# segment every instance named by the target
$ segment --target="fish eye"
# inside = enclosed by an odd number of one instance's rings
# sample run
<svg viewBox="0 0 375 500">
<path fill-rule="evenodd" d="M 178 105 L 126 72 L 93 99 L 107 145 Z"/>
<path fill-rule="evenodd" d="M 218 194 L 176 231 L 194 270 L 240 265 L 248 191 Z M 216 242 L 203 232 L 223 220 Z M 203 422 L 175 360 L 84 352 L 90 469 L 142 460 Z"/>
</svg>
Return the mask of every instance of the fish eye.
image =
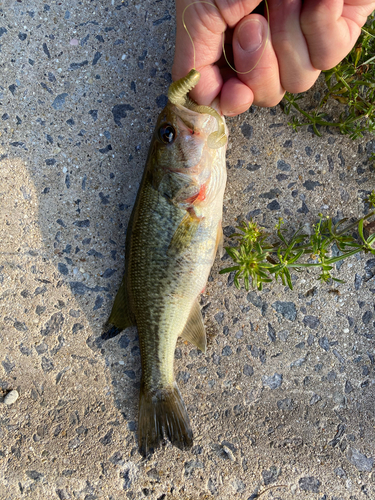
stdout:
<svg viewBox="0 0 375 500">
<path fill-rule="evenodd" d="M 163 124 L 159 129 L 159 136 L 162 142 L 166 144 L 172 144 L 174 141 L 176 137 L 176 132 L 173 126 L 169 124 Z"/>
</svg>

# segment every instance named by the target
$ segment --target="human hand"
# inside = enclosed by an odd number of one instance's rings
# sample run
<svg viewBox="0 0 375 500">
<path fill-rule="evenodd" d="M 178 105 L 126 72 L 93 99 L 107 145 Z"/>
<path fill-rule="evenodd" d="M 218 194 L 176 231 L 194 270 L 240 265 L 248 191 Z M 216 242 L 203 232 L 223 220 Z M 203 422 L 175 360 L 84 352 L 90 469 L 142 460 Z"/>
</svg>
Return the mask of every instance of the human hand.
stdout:
<svg viewBox="0 0 375 500">
<path fill-rule="evenodd" d="M 195 68 L 201 73 L 201 80 L 190 94 L 200 104 L 209 105 L 219 95 L 221 112 L 228 116 L 235 116 L 245 111 L 253 104 L 260 106 L 271 107 L 279 103 L 286 91 L 296 93 L 308 90 L 314 83 L 322 70 L 330 69 L 339 63 L 352 49 L 368 16 L 375 8 L 375 0 L 268 0 L 270 24 L 270 33 L 267 41 L 268 24 L 264 15 L 250 14 L 259 4 L 261 0 L 216 0 L 217 9 L 205 3 L 194 4 L 185 11 L 185 23 L 194 42 L 196 54 Z M 197 0 L 176 0 L 177 27 L 175 56 L 172 71 L 173 81 L 183 77 L 194 67 L 193 47 L 182 23 L 182 14 L 185 7 Z M 234 67 L 242 73 L 256 66 L 252 71 L 246 74 L 238 74 L 229 68 L 222 54 L 222 34 L 225 29 L 225 49 L 229 59 L 234 60 Z"/>
</svg>

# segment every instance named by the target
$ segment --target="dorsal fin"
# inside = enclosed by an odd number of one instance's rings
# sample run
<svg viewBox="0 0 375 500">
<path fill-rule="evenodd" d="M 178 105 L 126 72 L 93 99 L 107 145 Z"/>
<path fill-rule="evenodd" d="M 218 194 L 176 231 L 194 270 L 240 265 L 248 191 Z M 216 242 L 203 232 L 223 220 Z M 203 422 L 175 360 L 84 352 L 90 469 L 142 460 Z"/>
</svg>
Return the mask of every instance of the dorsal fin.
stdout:
<svg viewBox="0 0 375 500">
<path fill-rule="evenodd" d="M 105 325 L 102 337 L 104 339 L 109 339 L 119 334 L 123 330 L 131 326 L 135 326 L 136 322 L 130 307 L 126 286 L 125 277 L 117 293 L 110 316 Z"/>
</svg>

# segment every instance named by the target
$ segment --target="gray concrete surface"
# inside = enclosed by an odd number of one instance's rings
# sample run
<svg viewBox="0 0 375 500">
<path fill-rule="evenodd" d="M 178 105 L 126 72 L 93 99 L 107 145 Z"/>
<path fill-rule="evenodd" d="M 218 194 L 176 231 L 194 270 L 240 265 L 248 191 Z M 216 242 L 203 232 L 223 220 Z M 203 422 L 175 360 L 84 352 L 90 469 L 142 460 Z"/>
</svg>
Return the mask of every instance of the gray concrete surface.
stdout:
<svg viewBox="0 0 375 500">
<path fill-rule="evenodd" d="M 367 255 L 345 261 L 335 275 L 346 282 L 337 286 L 340 295 L 330 293 L 332 286 L 319 283 L 315 272 L 294 273 L 294 292 L 279 285 L 266 287 L 262 293 L 235 289 L 230 277 L 217 274 L 228 262 L 217 259 L 202 302 L 208 334 L 208 350 L 206 356 L 180 340 L 177 345 L 175 372 L 192 421 L 196 444 L 189 453 L 167 445 L 146 462 L 137 453 L 137 422 L 140 363 L 136 329 L 129 329 L 119 337 L 103 343 L 99 337 L 123 273 L 125 231 L 140 180 L 154 123 L 165 101 L 174 50 L 174 6 L 172 1 L 52 2 L 0 1 L 0 386 L 3 396 L 17 388 L 20 398 L 11 405 L 0 404 L 0 499 L 202 499 L 249 499 L 271 486 L 261 499 L 375 499 L 374 444 L 374 286 L 375 260 Z M 279 106 L 273 110 L 257 109 L 228 121 L 230 138 L 224 220 L 225 234 L 249 214 L 271 231 L 281 215 L 289 227 L 315 223 L 318 213 L 357 217 L 365 212 L 364 195 L 374 187 L 374 171 L 368 155 L 375 150 L 373 136 L 353 142 L 331 130 L 318 137 L 306 130 L 294 134 Z"/>
</svg>

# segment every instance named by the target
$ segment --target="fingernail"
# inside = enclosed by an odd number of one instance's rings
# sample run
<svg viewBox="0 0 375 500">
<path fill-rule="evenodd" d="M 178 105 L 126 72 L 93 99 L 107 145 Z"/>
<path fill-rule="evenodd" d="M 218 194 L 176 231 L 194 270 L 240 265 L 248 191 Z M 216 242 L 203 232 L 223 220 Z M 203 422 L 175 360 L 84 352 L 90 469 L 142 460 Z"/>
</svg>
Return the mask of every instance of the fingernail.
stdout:
<svg viewBox="0 0 375 500">
<path fill-rule="evenodd" d="M 255 19 L 249 19 L 240 26 L 237 36 L 238 41 L 243 51 L 249 52 L 253 52 L 257 50 L 261 46 L 263 39 L 263 27 L 261 22 Z"/>
<path fill-rule="evenodd" d="M 232 116 L 236 116 L 239 114 L 243 113 L 248 110 L 251 106 L 253 102 L 253 101 L 248 102 L 250 103 L 246 103 L 242 104 L 239 106 L 230 110 L 230 111 L 223 112 L 224 115 L 229 117 Z"/>
</svg>

